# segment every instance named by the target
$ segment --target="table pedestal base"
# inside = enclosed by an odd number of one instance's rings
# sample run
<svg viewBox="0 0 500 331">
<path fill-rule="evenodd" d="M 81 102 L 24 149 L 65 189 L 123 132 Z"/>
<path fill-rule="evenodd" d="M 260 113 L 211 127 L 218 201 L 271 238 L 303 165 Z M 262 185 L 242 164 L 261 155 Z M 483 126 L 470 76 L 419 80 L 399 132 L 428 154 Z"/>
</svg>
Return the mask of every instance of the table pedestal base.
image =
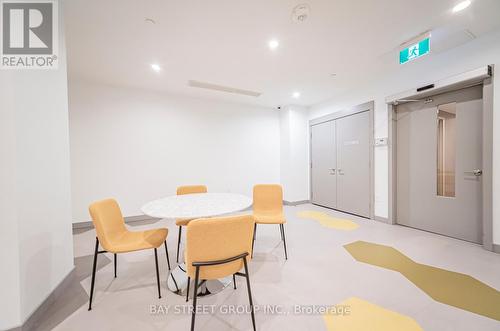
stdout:
<svg viewBox="0 0 500 331">
<path fill-rule="evenodd" d="M 187 280 L 186 267 L 184 263 L 180 263 L 169 275 L 167 281 L 167 286 L 170 291 L 181 296 L 186 296 L 187 288 Z M 217 293 L 221 291 L 229 285 L 232 281 L 232 277 L 231 276 L 221 279 L 204 281 L 198 289 L 198 296 L 206 296 Z M 191 279 L 190 290 L 191 298 L 194 291 L 194 279 Z"/>
</svg>

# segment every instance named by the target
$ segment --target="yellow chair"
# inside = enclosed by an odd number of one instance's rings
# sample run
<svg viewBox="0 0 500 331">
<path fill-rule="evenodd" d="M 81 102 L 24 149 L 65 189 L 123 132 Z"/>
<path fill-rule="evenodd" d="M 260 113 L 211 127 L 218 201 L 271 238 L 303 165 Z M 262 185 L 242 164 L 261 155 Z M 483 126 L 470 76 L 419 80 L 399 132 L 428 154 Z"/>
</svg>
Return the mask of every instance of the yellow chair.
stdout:
<svg viewBox="0 0 500 331">
<path fill-rule="evenodd" d="M 246 278 L 253 328 L 254 331 L 256 330 L 254 312 L 251 291 L 247 260 L 250 254 L 252 245 L 252 230 L 254 223 L 252 215 L 236 216 L 215 218 L 197 219 L 190 222 L 187 227 L 187 241 L 185 254 L 188 278 L 186 302 L 189 297 L 190 279 L 194 278 L 194 285 L 193 306 L 191 326 L 191 330 L 194 331 L 198 287 L 207 280 L 220 279 L 233 274 L 233 283 L 235 280 L 235 275 L 242 276 Z M 239 271 L 244 268 L 245 274 Z M 202 282 L 198 283 L 201 278 Z"/>
<path fill-rule="evenodd" d="M 177 195 L 193 194 L 200 193 L 207 193 L 207 187 L 203 185 L 193 185 L 191 186 L 181 186 L 177 188 Z M 178 234 L 178 241 L 177 248 L 176 261 L 178 264 L 179 260 L 179 255 L 181 239 L 182 230 L 182 226 L 187 226 L 188 224 L 191 220 L 189 219 L 177 219 L 175 224 L 179 227 Z"/>
<path fill-rule="evenodd" d="M 280 228 L 281 237 L 284 247 L 285 259 L 287 259 L 287 251 L 284 225 L 286 222 L 283 211 L 283 195 L 282 186 L 275 184 L 262 184 L 258 185 L 255 185 L 253 189 L 253 214 L 255 222 L 252 246 L 252 257 L 253 255 L 253 245 L 255 239 L 257 224 L 279 224 Z"/>
<path fill-rule="evenodd" d="M 158 291 L 159 298 L 161 298 L 159 273 L 158 264 L 157 248 L 164 244 L 169 271 L 170 265 L 166 240 L 168 233 L 168 229 L 164 228 L 135 232 L 128 231 L 125 224 L 119 205 L 114 199 L 105 199 L 94 203 L 90 205 L 89 210 L 96 232 L 96 238 L 91 285 L 90 297 L 88 310 L 91 310 L 95 280 L 97 259 L 98 254 L 103 253 L 114 253 L 114 275 L 116 278 L 117 262 L 117 254 L 148 249 L 154 249 L 155 260 Z M 99 252 L 99 243 L 105 249 Z"/>
</svg>

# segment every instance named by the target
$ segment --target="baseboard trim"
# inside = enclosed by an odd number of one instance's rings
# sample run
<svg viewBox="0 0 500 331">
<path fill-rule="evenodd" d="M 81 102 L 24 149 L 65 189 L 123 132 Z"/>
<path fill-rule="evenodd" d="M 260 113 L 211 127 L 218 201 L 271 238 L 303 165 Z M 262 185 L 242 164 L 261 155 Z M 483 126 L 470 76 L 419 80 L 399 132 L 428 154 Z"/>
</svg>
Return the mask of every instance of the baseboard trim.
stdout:
<svg viewBox="0 0 500 331">
<path fill-rule="evenodd" d="M 283 201 L 284 205 L 291 206 L 295 206 L 303 204 L 310 203 L 310 200 L 291 201 L 287 201 L 285 200 Z"/>
<path fill-rule="evenodd" d="M 160 218 L 155 218 L 145 215 L 138 215 L 136 216 L 132 216 L 124 217 L 125 223 L 131 223 L 140 221 L 151 220 L 160 220 Z M 78 229 L 82 229 L 93 228 L 93 224 L 90 220 L 85 222 L 78 222 L 72 223 L 72 226 L 73 230 Z M 290 201 L 283 200 L 283 204 L 289 206 L 295 206 L 303 204 L 310 203 L 310 200 Z M 252 205 L 244 210 L 242 210 L 242 212 L 251 211 L 252 209 Z"/>
<path fill-rule="evenodd" d="M 376 221 L 382 222 L 383 223 L 390 224 L 389 219 L 387 217 L 375 216 L 372 218 Z"/>
<path fill-rule="evenodd" d="M 75 266 L 71 270 L 46 298 L 26 319 L 21 326 L 7 330 L 10 331 L 29 331 L 36 330 L 39 323 L 45 316 L 46 312 L 70 285 L 75 279 L 76 275 L 75 270 Z"/>
<path fill-rule="evenodd" d="M 136 216 L 132 216 L 124 217 L 125 223 L 130 223 L 147 220 L 160 220 L 160 218 L 155 218 L 145 215 L 140 215 Z M 75 229 L 80 229 L 93 228 L 93 224 L 90 220 L 85 222 L 77 222 L 72 224 L 72 228 Z"/>
<path fill-rule="evenodd" d="M 492 244 L 492 251 L 496 253 L 500 253 L 500 245 L 498 244 Z"/>
</svg>

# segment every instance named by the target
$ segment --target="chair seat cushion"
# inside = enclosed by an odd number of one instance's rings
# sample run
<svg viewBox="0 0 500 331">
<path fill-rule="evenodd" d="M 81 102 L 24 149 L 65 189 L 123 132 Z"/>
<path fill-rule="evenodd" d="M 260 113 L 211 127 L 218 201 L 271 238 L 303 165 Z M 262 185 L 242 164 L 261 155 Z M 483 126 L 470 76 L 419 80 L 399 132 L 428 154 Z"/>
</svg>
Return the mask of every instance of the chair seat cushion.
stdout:
<svg viewBox="0 0 500 331">
<path fill-rule="evenodd" d="M 122 233 L 116 235 L 111 242 L 111 246 L 107 250 L 112 253 L 120 253 L 129 252 L 147 249 L 157 248 L 161 246 L 164 242 L 168 234 L 168 229 L 164 228 L 156 229 L 135 232 L 129 231 Z"/>
<path fill-rule="evenodd" d="M 175 224 L 178 226 L 187 226 L 190 221 L 192 221 L 192 219 L 176 219 Z"/>
<path fill-rule="evenodd" d="M 286 220 L 283 214 L 284 213 L 253 213 L 254 219 L 257 224 L 282 224 L 286 223 Z"/>
</svg>

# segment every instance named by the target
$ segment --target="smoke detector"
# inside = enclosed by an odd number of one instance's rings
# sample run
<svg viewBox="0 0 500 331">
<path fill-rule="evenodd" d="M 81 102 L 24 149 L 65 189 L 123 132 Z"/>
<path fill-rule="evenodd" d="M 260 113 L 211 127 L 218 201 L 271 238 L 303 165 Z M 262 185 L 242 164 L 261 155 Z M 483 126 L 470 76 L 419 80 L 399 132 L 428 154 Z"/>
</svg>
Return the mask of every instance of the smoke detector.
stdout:
<svg viewBox="0 0 500 331">
<path fill-rule="evenodd" d="M 299 4 L 293 9 L 292 14 L 292 21 L 295 23 L 301 23 L 305 21 L 308 17 L 310 13 L 310 8 L 308 4 Z"/>
</svg>

